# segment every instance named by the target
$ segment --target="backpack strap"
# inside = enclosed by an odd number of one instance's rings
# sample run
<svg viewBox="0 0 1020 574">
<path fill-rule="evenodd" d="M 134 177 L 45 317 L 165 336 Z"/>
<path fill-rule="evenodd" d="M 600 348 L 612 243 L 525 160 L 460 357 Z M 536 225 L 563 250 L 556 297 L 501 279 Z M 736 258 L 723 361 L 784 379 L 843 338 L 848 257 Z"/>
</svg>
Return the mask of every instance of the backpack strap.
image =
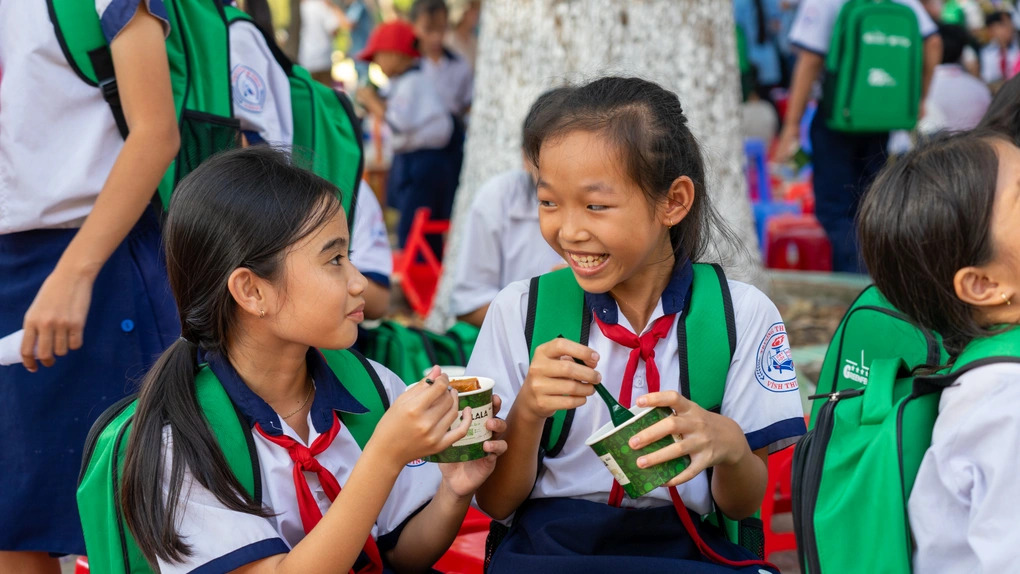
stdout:
<svg viewBox="0 0 1020 574">
<path fill-rule="evenodd" d="M 378 422 L 390 405 L 388 395 L 377 373 L 365 357 L 356 351 L 349 350 L 325 350 L 321 351 L 329 366 L 341 381 L 345 389 L 351 393 L 358 402 L 368 409 L 365 414 L 338 413 L 360 447 L 364 448 L 371 436 Z"/>
<path fill-rule="evenodd" d="M 705 409 L 716 413 L 720 412 L 727 375 L 736 347 L 736 331 L 733 305 L 725 274 L 718 264 L 693 264 L 694 275 L 691 292 L 684 314 L 684 320 L 677 325 L 678 348 L 680 367 L 680 387 L 682 395 Z M 693 386 L 690 381 L 697 381 Z"/>
<path fill-rule="evenodd" d="M 560 336 L 587 345 L 592 313 L 585 307 L 584 292 L 578 284 L 571 269 L 565 268 L 536 277 L 531 280 L 525 329 L 525 335 L 529 350 L 529 359 L 532 359 L 538 346 Z M 564 411 L 560 410 L 545 421 L 539 456 L 555 456 L 562 450 L 574 415 L 574 410 Z"/>
<path fill-rule="evenodd" d="M 222 385 L 210 368 L 204 366 L 195 377 L 195 397 L 231 470 L 239 482 L 256 502 L 261 503 L 261 483 L 259 463 L 250 429 L 241 414 L 232 403 Z"/>
</svg>

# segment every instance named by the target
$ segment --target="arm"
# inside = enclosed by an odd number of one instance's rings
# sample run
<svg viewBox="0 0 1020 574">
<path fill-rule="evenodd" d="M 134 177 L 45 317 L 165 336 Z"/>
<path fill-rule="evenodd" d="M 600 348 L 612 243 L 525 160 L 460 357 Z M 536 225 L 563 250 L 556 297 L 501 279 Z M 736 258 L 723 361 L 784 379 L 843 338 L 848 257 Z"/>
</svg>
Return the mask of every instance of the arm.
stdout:
<svg viewBox="0 0 1020 574">
<path fill-rule="evenodd" d="M 93 282 L 107 260 L 128 234 L 150 202 L 159 182 L 179 148 L 179 137 L 165 49 L 164 30 L 160 22 L 146 11 L 142 2 L 132 19 L 110 44 L 124 113 L 130 131 L 90 214 L 60 258 L 54 270 L 44 282 L 24 318 L 25 335 L 21 350 L 25 366 L 32 372 L 38 368 L 33 350 L 37 345 L 39 361 L 51 367 L 57 357 L 82 347 L 85 321 L 91 301 Z"/>
<path fill-rule="evenodd" d="M 599 356 L 587 346 L 561 338 L 543 344 L 537 348 L 523 386 L 507 417 L 506 451 L 498 460 L 492 475 L 478 490 L 476 497 L 480 508 L 495 519 L 505 519 L 527 499 L 534 485 L 538 470 L 537 455 L 545 420 L 558 410 L 577 408 L 586 402 L 586 398 L 594 393 L 594 386 L 582 381 L 601 382 L 601 375 L 594 370 Z M 585 364 L 578 364 L 562 357 L 579 358 Z"/>
<path fill-rule="evenodd" d="M 363 296 L 365 303 L 365 318 L 370 319 L 378 319 L 386 316 L 389 311 L 391 296 L 391 292 L 388 286 L 384 286 L 369 279 L 366 283 L 366 287 Z"/>
<path fill-rule="evenodd" d="M 818 78 L 824 66 L 824 56 L 803 49 L 799 51 L 794 71 L 786 113 L 777 151 L 777 161 L 785 162 L 790 160 L 799 147 L 800 135 L 800 124 L 810 98 L 813 85 Z"/>
<path fill-rule="evenodd" d="M 926 99 L 935 67 L 940 64 L 942 59 L 943 45 L 941 36 L 937 34 L 933 34 L 925 39 L 923 46 L 923 63 L 922 90 L 921 99 L 922 103 Z"/>
<path fill-rule="evenodd" d="M 470 312 L 459 316 L 458 315 L 457 319 L 473 325 L 477 327 L 481 326 L 490 305 L 486 304 Z"/>
</svg>

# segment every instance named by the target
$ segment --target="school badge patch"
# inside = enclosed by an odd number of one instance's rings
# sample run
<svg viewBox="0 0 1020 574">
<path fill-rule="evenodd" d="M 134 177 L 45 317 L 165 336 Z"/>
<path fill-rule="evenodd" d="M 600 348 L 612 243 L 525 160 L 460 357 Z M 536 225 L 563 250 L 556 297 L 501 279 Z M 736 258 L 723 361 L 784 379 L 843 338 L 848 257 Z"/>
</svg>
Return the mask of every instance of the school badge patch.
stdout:
<svg viewBox="0 0 1020 574">
<path fill-rule="evenodd" d="M 778 322 L 769 327 L 759 346 L 756 357 L 755 374 L 757 380 L 761 386 L 772 392 L 783 392 L 796 391 L 798 387 L 792 355 L 784 323 Z"/>
<path fill-rule="evenodd" d="M 247 66 L 239 64 L 233 68 L 231 75 L 232 92 L 234 104 L 247 111 L 254 113 L 262 113 L 267 97 L 267 88 L 265 80 L 253 69 Z"/>
<path fill-rule="evenodd" d="M 422 465 L 426 464 L 427 460 L 420 458 L 412 461 L 405 466 L 412 468 L 415 467 L 423 466 Z"/>
</svg>

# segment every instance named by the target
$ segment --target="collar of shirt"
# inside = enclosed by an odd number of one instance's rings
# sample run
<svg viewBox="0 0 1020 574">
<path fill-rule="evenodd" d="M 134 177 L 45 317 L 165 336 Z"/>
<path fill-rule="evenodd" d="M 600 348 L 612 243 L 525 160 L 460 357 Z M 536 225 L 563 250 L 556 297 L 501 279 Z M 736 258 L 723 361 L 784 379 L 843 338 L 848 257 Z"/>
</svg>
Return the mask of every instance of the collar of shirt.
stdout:
<svg viewBox="0 0 1020 574">
<path fill-rule="evenodd" d="M 312 423 L 318 433 L 325 433 L 332 427 L 334 410 L 355 414 L 362 414 L 368 412 L 341 383 L 318 349 L 310 348 L 306 357 L 307 365 L 316 389 L 310 412 Z M 209 367 L 222 384 L 229 397 L 245 417 L 250 426 L 259 423 L 263 430 L 270 435 L 280 435 L 283 431 L 279 416 L 267 403 L 247 386 L 226 357 L 216 353 L 210 353 L 205 358 Z"/>
<path fill-rule="evenodd" d="M 675 265 L 669 282 L 660 297 L 662 304 L 663 315 L 682 313 L 693 282 L 693 269 L 690 260 L 685 260 Z M 593 311 L 600 321 L 607 324 L 617 324 L 619 320 L 618 304 L 609 293 L 591 293 L 585 292 L 585 303 Z"/>
</svg>

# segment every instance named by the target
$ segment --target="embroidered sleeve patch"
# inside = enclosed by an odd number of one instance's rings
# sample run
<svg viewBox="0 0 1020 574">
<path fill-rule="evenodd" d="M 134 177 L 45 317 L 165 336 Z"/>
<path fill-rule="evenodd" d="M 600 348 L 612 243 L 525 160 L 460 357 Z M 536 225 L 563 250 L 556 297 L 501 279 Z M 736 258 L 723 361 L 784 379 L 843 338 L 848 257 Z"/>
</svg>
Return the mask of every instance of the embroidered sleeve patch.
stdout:
<svg viewBox="0 0 1020 574">
<path fill-rule="evenodd" d="M 785 327 L 781 321 L 770 326 L 758 347 L 756 358 L 755 376 L 759 384 L 766 389 L 773 392 L 786 392 L 799 390 L 791 351 Z"/>
<path fill-rule="evenodd" d="M 240 64 L 234 67 L 231 74 L 232 92 L 233 100 L 235 105 L 249 112 L 256 113 L 261 113 L 264 109 L 267 97 L 267 86 L 265 80 L 253 68 Z"/>
</svg>

